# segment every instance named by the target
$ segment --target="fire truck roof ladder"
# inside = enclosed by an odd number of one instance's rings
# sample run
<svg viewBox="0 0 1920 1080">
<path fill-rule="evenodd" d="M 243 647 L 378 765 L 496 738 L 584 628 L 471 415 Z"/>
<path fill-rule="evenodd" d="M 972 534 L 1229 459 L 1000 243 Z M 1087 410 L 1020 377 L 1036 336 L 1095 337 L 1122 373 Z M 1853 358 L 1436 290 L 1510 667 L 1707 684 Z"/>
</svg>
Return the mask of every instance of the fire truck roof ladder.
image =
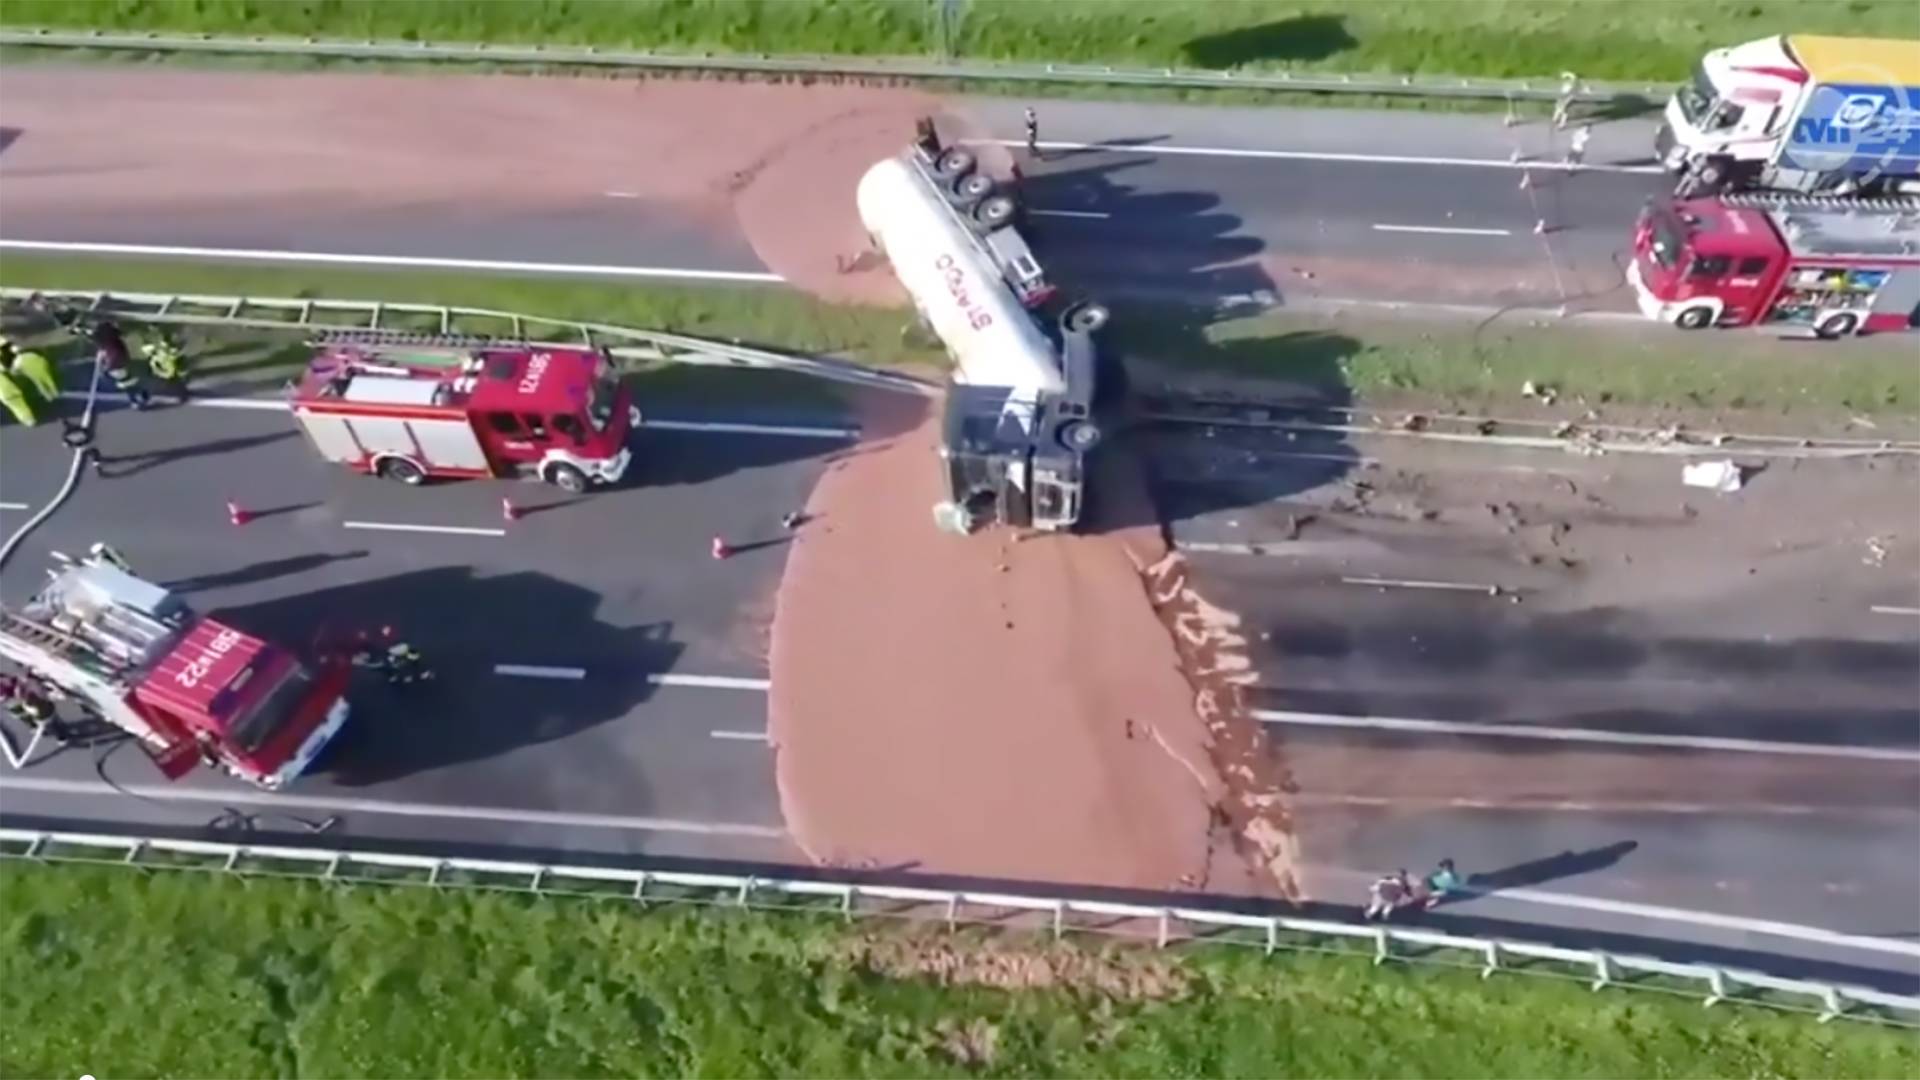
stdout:
<svg viewBox="0 0 1920 1080">
<path fill-rule="evenodd" d="M 1759 192 L 1723 194 L 1720 199 L 1725 206 L 1750 209 L 1817 210 L 1859 211 L 1865 213 L 1907 213 L 1920 212 L 1920 197 L 1902 196 L 1863 198 Z"/>
</svg>

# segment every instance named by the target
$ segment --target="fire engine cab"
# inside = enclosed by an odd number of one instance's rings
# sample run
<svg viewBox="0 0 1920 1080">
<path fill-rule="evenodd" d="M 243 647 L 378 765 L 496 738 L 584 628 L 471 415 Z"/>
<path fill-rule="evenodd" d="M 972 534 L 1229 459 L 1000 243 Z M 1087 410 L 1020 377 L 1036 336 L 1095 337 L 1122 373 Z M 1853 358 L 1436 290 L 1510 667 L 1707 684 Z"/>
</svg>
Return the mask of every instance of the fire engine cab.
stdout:
<svg viewBox="0 0 1920 1080">
<path fill-rule="evenodd" d="M 1628 275 L 1643 315 L 1687 329 L 1764 324 L 1800 328 L 1826 339 L 1920 327 L 1920 199 L 1845 200 L 1787 196 L 1725 195 L 1720 197 L 1648 204 L 1638 223 Z"/>
<path fill-rule="evenodd" d="M 591 347 L 467 337 L 345 332 L 321 339 L 306 373 L 293 390 L 290 407 L 320 456 L 358 471 L 416 485 L 430 477 L 523 476 L 537 478 L 576 493 L 620 480 L 632 459 L 627 440 L 641 417 L 607 353 Z"/>
<path fill-rule="evenodd" d="M 177 594 L 132 575 L 120 561 L 97 554 L 77 561 L 59 555 L 47 585 L 21 608 L 0 608 L 0 668 L 53 701 L 70 703 L 85 719 L 104 722 L 136 738 L 168 778 L 179 778 L 203 760 L 263 788 L 278 788 L 302 774 L 345 723 L 350 709 L 344 695 L 351 670 L 343 659 L 327 656 L 311 667 L 288 652 L 190 610 Z"/>
</svg>

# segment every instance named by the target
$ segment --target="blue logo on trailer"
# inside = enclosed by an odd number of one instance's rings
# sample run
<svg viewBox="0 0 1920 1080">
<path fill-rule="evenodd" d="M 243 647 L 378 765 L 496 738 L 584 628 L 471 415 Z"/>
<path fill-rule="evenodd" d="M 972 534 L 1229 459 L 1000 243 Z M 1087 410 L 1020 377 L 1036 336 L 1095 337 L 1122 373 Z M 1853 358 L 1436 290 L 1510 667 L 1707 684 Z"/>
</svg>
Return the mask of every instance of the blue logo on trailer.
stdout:
<svg viewBox="0 0 1920 1080">
<path fill-rule="evenodd" d="M 1901 174 L 1911 173 L 1920 162 L 1920 89 L 1890 85 L 1832 84 L 1818 87 L 1796 123 L 1784 155 L 1789 163 L 1809 170 L 1863 172 L 1882 168 Z"/>
</svg>

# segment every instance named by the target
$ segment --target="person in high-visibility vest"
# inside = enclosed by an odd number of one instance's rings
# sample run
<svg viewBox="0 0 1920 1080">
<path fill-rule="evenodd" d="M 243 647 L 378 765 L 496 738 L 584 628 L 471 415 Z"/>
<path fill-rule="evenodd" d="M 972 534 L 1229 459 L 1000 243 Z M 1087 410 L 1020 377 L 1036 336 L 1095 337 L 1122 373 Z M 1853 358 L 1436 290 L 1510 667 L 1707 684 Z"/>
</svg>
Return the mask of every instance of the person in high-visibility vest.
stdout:
<svg viewBox="0 0 1920 1080">
<path fill-rule="evenodd" d="M 168 386 L 178 400 L 184 403 L 188 396 L 187 382 L 188 374 L 186 361 L 181 349 L 169 335 L 163 334 L 143 346 L 142 353 L 153 376 Z"/>
<path fill-rule="evenodd" d="M 116 323 L 102 318 L 81 332 L 93 342 L 106 373 L 115 388 L 125 395 L 129 404 L 136 409 L 144 410 L 150 406 L 150 395 L 134 367 L 122 333 Z"/>
<path fill-rule="evenodd" d="M 38 420 L 30 400 L 9 371 L 0 370 L 0 404 L 23 426 L 34 426 Z"/>
<path fill-rule="evenodd" d="M 18 351 L 12 340 L 0 337 L 0 357 L 7 361 L 6 368 L 16 381 L 32 387 L 41 401 L 51 407 L 55 407 L 61 392 L 57 370 L 44 354 L 36 350 Z"/>
</svg>

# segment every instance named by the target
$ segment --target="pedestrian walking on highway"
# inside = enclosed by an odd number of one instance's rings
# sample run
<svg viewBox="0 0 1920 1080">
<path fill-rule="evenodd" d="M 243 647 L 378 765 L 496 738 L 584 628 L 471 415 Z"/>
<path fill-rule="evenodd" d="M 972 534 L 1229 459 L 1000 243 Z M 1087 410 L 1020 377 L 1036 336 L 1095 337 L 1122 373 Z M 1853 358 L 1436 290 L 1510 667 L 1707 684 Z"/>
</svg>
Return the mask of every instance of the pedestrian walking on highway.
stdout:
<svg viewBox="0 0 1920 1080">
<path fill-rule="evenodd" d="M 163 331 L 157 337 L 142 347 L 142 354 L 153 376 L 169 388 L 178 402 L 183 403 L 188 399 L 188 368 L 182 350 L 169 334 Z"/>
<path fill-rule="evenodd" d="M 0 370 L 0 403 L 21 426 L 35 426 L 38 420 L 31 402 L 22 388 L 9 371 Z"/>
<path fill-rule="evenodd" d="M 133 408 L 143 410 L 151 407 L 150 395 L 136 370 L 123 334 L 115 323 L 108 319 L 101 319 L 80 332 L 95 345 L 98 359 L 116 390 L 122 393 Z"/>
<path fill-rule="evenodd" d="M 1038 143 L 1037 113 L 1031 106 L 1024 109 L 1024 122 L 1026 153 L 1034 160 L 1040 160 L 1040 151 Z"/>
<path fill-rule="evenodd" d="M 1585 152 L 1591 137 L 1592 130 L 1590 124 L 1583 124 L 1573 132 L 1565 157 L 1565 162 L 1569 167 L 1578 168 L 1583 165 Z"/>
<path fill-rule="evenodd" d="M 1369 902 L 1363 917 L 1369 920 L 1378 918 L 1384 921 L 1390 919 L 1393 911 L 1407 904 L 1413 898 L 1413 886 L 1406 870 L 1402 868 L 1393 874 L 1384 876 L 1374 881 L 1369 890 Z"/>
</svg>

